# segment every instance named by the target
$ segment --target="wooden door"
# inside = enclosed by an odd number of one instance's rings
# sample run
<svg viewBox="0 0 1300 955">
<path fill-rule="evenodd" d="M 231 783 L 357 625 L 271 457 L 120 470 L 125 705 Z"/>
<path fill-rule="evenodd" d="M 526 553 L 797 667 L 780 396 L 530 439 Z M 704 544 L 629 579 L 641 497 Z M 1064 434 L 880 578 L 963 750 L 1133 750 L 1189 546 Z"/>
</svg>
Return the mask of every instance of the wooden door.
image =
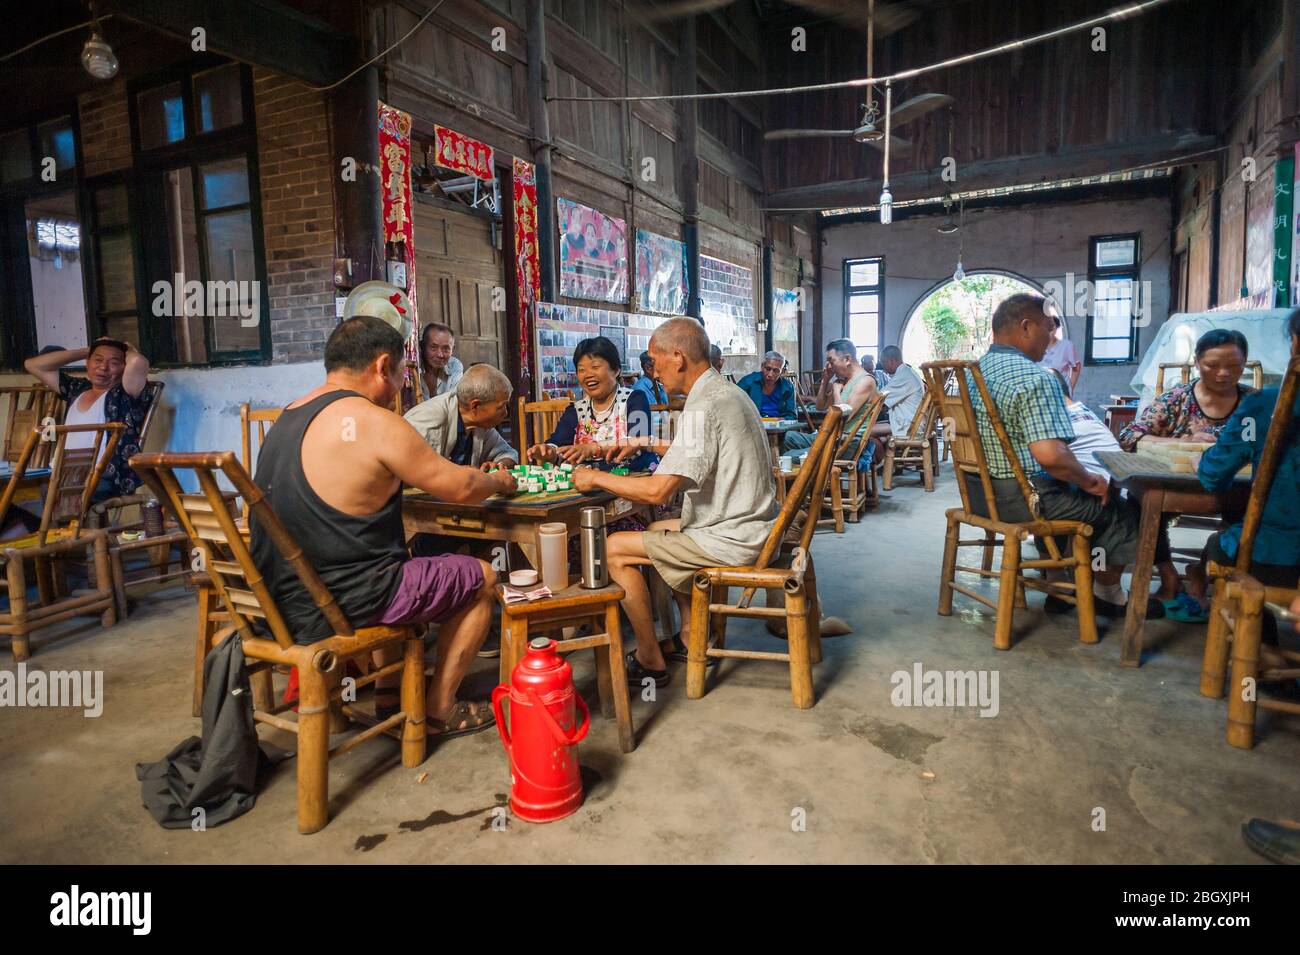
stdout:
<svg viewBox="0 0 1300 955">
<path fill-rule="evenodd" d="M 492 219 L 487 215 L 417 200 L 415 205 L 415 229 L 417 302 L 420 325 L 433 321 L 450 325 L 456 337 L 454 353 L 466 367 L 478 362 L 487 362 L 509 374 L 507 320 L 501 252 L 495 247 Z M 493 311 L 493 291 L 499 288 L 497 295 L 500 311 Z"/>
</svg>

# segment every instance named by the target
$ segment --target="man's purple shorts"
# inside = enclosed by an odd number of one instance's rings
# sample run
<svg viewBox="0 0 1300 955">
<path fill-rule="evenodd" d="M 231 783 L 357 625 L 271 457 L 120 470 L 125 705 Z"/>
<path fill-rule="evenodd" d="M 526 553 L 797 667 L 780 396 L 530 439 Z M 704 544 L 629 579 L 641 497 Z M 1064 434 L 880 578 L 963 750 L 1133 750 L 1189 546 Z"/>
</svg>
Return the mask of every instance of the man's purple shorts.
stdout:
<svg viewBox="0 0 1300 955">
<path fill-rule="evenodd" d="M 422 624 L 443 621 L 470 603 L 484 581 L 481 564 L 477 558 L 454 554 L 410 559 L 403 563 L 398 588 L 378 623 L 392 626 Z"/>
</svg>

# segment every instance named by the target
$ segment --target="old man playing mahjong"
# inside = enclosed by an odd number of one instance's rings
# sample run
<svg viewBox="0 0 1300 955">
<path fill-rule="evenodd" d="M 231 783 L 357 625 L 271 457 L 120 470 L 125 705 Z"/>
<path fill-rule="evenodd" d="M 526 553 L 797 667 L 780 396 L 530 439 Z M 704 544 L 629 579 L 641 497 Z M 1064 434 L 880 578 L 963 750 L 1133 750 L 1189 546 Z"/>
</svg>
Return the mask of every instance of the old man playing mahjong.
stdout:
<svg viewBox="0 0 1300 955">
<path fill-rule="evenodd" d="M 681 613 L 683 631 L 668 657 L 684 661 L 689 622 L 690 586 L 695 572 L 702 567 L 744 565 L 756 560 L 776 515 L 775 489 L 766 436 L 756 407 L 745 392 L 733 386 L 710 365 L 708 336 L 699 322 L 688 317 L 669 320 L 656 329 L 649 346 L 657 377 L 670 394 L 687 394 L 677 437 L 669 446 L 652 477 L 619 476 L 591 468 L 577 468 L 573 485 L 580 491 L 603 490 L 635 503 L 660 505 L 685 492 L 681 519 L 656 522 L 643 532 L 611 534 L 607 543 L 611 577 L 625 590 L 623 606 L 632 624 L 638 646 L 627 655 L 628 684 L 639 688 L 648 676 L 660 687 L 670 682 L 664 653 L 655 637 L 649 594 L 640 568 L 651 565 L 672 589 Z M 655 445 L 649 438 L 631 438 L 605 449 L 606 459 L 632 458 Z"/>
</svg>

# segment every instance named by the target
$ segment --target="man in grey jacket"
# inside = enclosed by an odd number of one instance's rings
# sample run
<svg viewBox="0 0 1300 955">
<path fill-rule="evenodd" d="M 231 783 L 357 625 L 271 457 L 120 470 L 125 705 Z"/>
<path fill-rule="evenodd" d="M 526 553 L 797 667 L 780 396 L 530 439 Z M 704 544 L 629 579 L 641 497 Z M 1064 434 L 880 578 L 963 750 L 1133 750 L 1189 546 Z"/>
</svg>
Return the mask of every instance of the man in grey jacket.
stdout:
<svg viewBox="0 0 1300 955">
<path fill-rule="evenodd" d="M 455 390 L 422 402 L 411 409 L 405 417 L 432 449 L 454 463 L 489 470 L 495 467 L 513 467 L 517 462 L 517 454 L 495 428 L 507 418 L 512 386 L 507 376 L 497 369 L 485 364 L 478 364 L 467 369 Z"/>
</svg>

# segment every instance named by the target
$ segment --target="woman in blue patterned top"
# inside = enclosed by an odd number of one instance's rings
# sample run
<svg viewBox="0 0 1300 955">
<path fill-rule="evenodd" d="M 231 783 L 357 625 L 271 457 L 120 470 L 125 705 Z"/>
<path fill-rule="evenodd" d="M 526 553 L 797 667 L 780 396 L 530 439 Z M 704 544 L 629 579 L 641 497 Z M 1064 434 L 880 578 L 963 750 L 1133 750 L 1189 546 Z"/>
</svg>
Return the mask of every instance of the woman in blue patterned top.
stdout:
<svg viewBox="0 0 1300 955">
<path fill-rule="evenodd" d="M 66 407 L 65 424 L 100 424 L 118 422 L 125 426 L 113 457 L 106 465 L 102 478 L 92 497 L 93 501 L 133 494 L 142 481 L 128 465 L 130 458 L 141 451 L 141 432 L 148 408 L 145 392 L 149 362 L 132 344 L 101 337 L 85 349 L 51 350 L 27 360 L 23 366 L 47 387 L 58 392 Z M 63 370 L 64 366 L 85 360 L 87 378 L 73 377 Z M 83 438 L 93 440 L 93 435 L 68 435 L 67 448 L 81 447 Z"/>
</svg>

